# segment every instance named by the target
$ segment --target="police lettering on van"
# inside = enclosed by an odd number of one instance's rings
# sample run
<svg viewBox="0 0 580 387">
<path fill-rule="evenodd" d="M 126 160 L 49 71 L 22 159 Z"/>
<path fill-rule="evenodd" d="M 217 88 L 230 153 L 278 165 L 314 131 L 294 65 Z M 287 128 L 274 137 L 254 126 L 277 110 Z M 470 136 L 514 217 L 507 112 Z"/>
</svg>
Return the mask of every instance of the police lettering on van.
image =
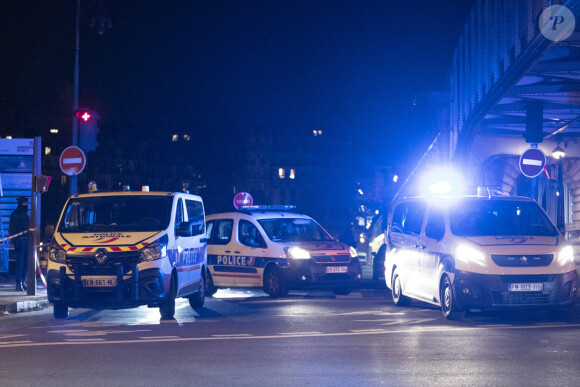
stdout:
<svg viewBox="0 0 580 387">
<path fill-rule="evenodd" d="M 284 297 L 290 289 L 301 288 L 325 288 L 333 290 L 337 294 L 346 294 L 359 286 L 361 275 L 361 267 L 354 249 L 331 238 L 329 234 L 310 217 L 293 212 L 293 206 L 243 206 L 236 212 L 208 215 L 207 220 L 208 250 L 208 294 L 216 293 L 217 288 L 234 287 L 262 287 L 271 297 Z"/>
<path fill-rule="evenodd" d="M 67 318 L 69 307 L 107 307 L 116 308 L 144 305 L 159 307 L 162 318 L 172 318 L 175 312 L 175 297 L 187 297 L 192 308 L 203 307 L 207 269 L 207 251 L 203 202 L 199 196 L 181 193 L 161 192 L 111 192 L 75 195 L 69 198 L 63 209 L 50 247 L 47 271 L 48 299 L 54 306 L 54 317 Z"/>
</svg>

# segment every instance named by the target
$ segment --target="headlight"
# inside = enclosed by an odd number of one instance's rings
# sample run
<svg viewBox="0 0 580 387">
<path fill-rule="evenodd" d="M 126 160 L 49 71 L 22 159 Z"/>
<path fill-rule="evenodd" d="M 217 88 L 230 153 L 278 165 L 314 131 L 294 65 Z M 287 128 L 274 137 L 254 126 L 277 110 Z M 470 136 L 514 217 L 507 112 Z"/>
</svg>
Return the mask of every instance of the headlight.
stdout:
<svg viewBox="0 0 580 387">
<path fill-rule="evenodd" d="M 284 249 L 286 250 L 287 257 L 293 259 L 310 259 L 311 257 L 309 252 L 299 247 L 292 247 Z"/>
<path fill-rule="evenodd" d="M 148 262 L 156 260 L 163 258 L 167 256 L 167 244 L 157 241 L 140 250 L 139 253 L 141 262 Z"/>
<path fill-rule="evenodd" d="M 574 258 L 573 250 L 572 246 L 564 246 L 560 251 L 558 255 L 558 261 L 562 264 L 572 263 L 575 261 Z"/>
<path fill-rule="evenodd" d="M 484 266 L 485 264 L 485 255 L 480 251 L 474 248 L 467 245 L 460 245 L 456 248 L 455 255 L 456 259 L 465 263 L 475 263 Z"/>
<path fill-rule="evenodd" d="M 66 263 L 66 252 L 62 247 L 55 243 L 54 243 L 50 245 L 48 253 L 48 259 L 54 262 L 64 264 L 62 263 Z"/>
<path fill-rule="evenodd" d="M 358 255 L 356 249 L 354 247 L 350 246 L 350 257 L 353 258 L 358 258 Z"/>
</svg>

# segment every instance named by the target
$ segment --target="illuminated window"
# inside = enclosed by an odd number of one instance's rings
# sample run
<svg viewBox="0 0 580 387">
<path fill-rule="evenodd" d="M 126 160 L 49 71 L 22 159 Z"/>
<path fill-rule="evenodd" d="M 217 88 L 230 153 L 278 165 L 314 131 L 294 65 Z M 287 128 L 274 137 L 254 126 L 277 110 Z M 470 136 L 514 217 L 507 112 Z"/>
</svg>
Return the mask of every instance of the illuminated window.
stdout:
<svg viewBox="0 0 580 387">
<path fill-rule="evenodd" d="M 322 134 L 322 130 L 318 130 L 318 136 L 321 136 Z"/>
<path fill-rule="evenodd" d="M 61 185 L 66 185 L 67 181 L 67 177 L 66 175 L 62 175 L 61 178 Z"/>
<path fill-rule="evenodd" d="M 291 179 L 295 179 L 295 171 L 293 168 L 291 169 L 290 170 L 289 178 Z"/>
<path fill-rule="evenodd" d="M 279 176 L 280 179 L 284 179 L 285 177 L 285 169 L 283 168 L 279 168 L 278 172 Z"/>
<path fill-rule="evenodd" d="M 186 134 L 182 136 L 184 137 L 183 138 L 184 140 L 189 142 L 190 140 L 190 136 Z"/>
<path fill-rule="evenodd" d="M 6 136 L 6 139 L 12 139 L 12 136 Z"/>
<path fill-rule="evenodd" d="M 172 136 L 172 142 L 177 142 L 179 139 L 179 135 L 175 134 Z"/>
<path fill-rule="evenodd" d="M 313 135 L 315 136 L 319 135 L 318 134 L 317 130 L 313 130 Z"/>
<path fill-rule="evenodd" d="M 50 129 L 50 133 L 55 134 L 56 134 L 60 131 L 58 129 L 54 128 L 52 129 Z"/>
<path fill-rule="evenodd" d="M 45 147 L 45 149 L 44 154 L 46 155 L 50 155 L 51 153 L 51 148 L 49 147 Z"/>
</svg>

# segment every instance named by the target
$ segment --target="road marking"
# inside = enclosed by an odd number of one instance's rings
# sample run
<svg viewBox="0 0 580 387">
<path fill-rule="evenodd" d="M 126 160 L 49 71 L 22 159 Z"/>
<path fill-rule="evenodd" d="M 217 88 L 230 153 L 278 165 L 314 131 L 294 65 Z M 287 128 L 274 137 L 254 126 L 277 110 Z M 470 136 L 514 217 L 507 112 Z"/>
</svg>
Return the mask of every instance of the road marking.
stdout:
<svg viewBox="0 0 580 387">
<path fill-rule="evenodd" d="M 0 335 L 0 340 L 8 339 L 11 338 L 27 336 L 23 334 L 11 334 L 9 335 Z"/>
<path fill-rule="evenodd" d="M 224 337 L 228 338 L 229 337 L 249 337 L 254 336 L 251 334 L 224 334 L 220 335 L 210 335 L 213 337 L 217 338 Z"/>
<path fill-rule="evenodd" d="M 0 346 L 3 345 L 19 344 L 26 343 L 32 343 L 32 341 L 9 341 L 5 342 L 0 342 Z"/>
<path fill-rule="evenodd" d="M 177 336 L 150 336 L 148 337 L 139 337 L 140 339 L 149 340 L 156 340 L 173 339 L 178 339 L 181 337 Z"/>
<path fill-rule="evenodd" d="M 305 335 L 317 335 L 322 333 L 323 332 L 319 332 L 313 331 L 315 332 L 290 332 L 278 333 L 281 335 L 295 335 L 300 334 Z"/>
<path fill-rule="evenodd" d="M 276 335 L 253 336 L 249 334 L 214 335 L 207 337 L 173 338 L 160 340 L 154 339 L 142 339 L 120 340 L 105 341 L 104 339 L 72 339 L 60 342 L 39 342 L 8 344 L 0 344 L 0 348 L 31 347 L 40 347 L 70 345 L 91 345 L 114 344 L 137 344 L 141 343 L 180 342 L 212 341 L 219 340 L 260 340 L 277 339 L 300 338 L 333 337 L 341 337 L 367 335 L 413 334 L 422 333 L 430 333 L 455 331 L 468 332 L 474 332 L 489 329 L 485 327 L 459 327 L 438 326 L 421 328 L 415 327 L 410 329 L 392 330 L 371 330 L 352 332 L 344 332 L 307 334 L 301 333 L 284 335 L 274 334 Z M 491 329 L 502 330 L 539 329 L 556 328 L 580 328 L 580 324 L 563 325 L 555 324 L 549 325 L 492 327 Z"/>
</svg>

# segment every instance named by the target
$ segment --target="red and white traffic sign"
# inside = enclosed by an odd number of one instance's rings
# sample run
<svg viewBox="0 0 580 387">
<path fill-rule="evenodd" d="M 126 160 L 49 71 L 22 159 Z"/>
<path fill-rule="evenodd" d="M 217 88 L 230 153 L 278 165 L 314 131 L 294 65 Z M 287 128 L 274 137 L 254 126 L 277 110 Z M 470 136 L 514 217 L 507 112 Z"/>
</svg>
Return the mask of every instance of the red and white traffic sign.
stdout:
<svg viewBox="0 0 580 387">
<path fill-rule="evenodd" d="M 86 164 L 86 158 L 84 152 L 79 148 L 75 146 L 70 146 L 63 151 L 60 157 L 59 162 L 61 170 L 67 175 L 71 176 L 80 174 L 83 170 Z"/>
<path fill-rule="evenodd" d="M 244 206 L 253 205 L 253 199 L 251 195 L 249 193 L 245 192 L 239 192 L 239 193 L 235 195 L 233 203 L 234 203 L 234 206 L 237 210 L 240 206 Z"/>
<path fill-rule="evenodd" d="M 530 148 L 523 152 L 520 158 L 519 164 L 521 172 L 526 176 L 532 178 L 538 176 L 544 169 L 546 162 L 546 157 L 544 153 L 540 149 L 536 148 Z"/>
</svg>

